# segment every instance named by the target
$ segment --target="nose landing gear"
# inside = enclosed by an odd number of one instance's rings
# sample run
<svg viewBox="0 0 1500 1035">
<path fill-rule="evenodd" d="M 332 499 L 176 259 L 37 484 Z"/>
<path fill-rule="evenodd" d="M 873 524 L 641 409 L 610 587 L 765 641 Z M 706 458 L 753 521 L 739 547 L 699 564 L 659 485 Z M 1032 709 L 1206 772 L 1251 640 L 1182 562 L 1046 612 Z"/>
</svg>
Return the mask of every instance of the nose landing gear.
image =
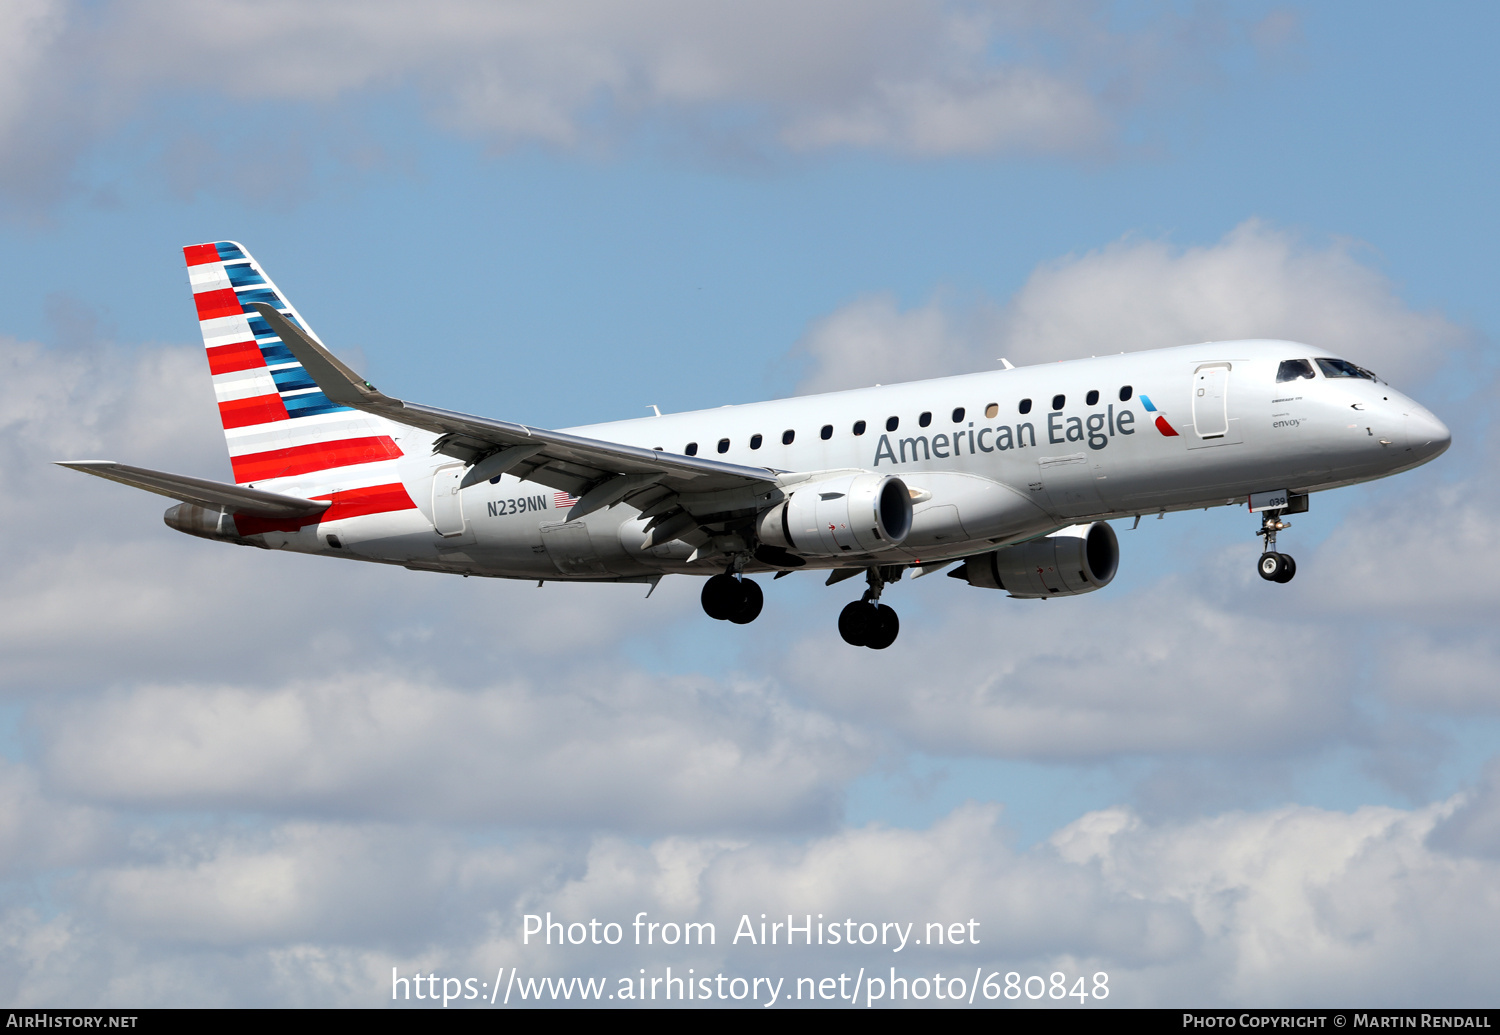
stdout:
<svg viewBox="0 0 1500 1035">
<path fill-rule="evenodd" d="M 1286 583 L 1295 575 L 1296 569 L 1295 561 L 1290 555 L 1274 552 L 1267 552 L 1262 555 L 1258 563 L 1258 571 L 1263 579 L 1280 583 Z"/>
<path fill-rule="evenodd" d="M 852 602 L 841 611 L 838 621 L 839 632 L 847 644 L 879 650 L 889 647 L 899 635 L 899 620 L 895 610 L 878 602 L 885 583 L 899 581 L 903 571 L 902 566 L 870 567 L 866 573 L 869 587 L 860 600 Z"/>
<path fill-rule="evenodd" d="M 1262 513 L 1262 525 L 1257 534 L 1264 539 L 1263 553 L 1257 563 L 1257 571 L 1263 579 L 1283 584 L 1287 583 L 1296 575 L 1296 561 L 1288 554 L 1275 552 L 1277 532 L 1290 527 L 1290 523 L 1281 520 L 1282 510 L 1267 510 Z"/>
</svg>

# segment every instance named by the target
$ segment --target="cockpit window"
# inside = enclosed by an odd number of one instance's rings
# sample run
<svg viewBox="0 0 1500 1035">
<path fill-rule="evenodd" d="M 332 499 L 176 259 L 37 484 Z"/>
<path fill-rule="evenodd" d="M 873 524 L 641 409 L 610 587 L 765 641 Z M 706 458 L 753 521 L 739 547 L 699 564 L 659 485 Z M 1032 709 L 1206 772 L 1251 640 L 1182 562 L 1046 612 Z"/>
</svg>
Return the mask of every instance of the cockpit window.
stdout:
<svg viewBox="0 0 1500 1035">
<path fill-rule="evenodd" d="M 1325 376 L 1329 378 L 1355 378 L 1377 380 L 1372 372 L 1341 359 L 1325 358 L 1315 360 Z"/>
<path fill-rule="evenodd" d="M 1311 363 L 1305 359 L 1284 360 L 1280 365 L 1276 379 L 1277 383 L 1289 382 L 1299 379 L 1315 379 L 1315 373 Z"/>
</svg>

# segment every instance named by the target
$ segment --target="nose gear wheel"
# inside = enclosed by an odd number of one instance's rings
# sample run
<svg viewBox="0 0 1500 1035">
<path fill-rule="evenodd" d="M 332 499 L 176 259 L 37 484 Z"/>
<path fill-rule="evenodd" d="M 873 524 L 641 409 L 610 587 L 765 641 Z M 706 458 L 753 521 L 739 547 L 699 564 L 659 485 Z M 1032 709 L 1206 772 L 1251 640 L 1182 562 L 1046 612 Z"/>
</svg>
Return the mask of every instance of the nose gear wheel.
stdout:
<svg viewBox="0 0 1500 1035">
<path fill-rule="evenodd" d="M 1267 552 L 1262 555 L 1258 563 L 1258 572 L 1263 579 L 1283 584 L 1290 581 L 1294 576 L 1296 571 L 1296 565 L 1294 560 L 1290 555 L 1273 552 Z"/>
<path fill-rule="evenodd" d="M 1296 572 L 1296 564 L 1291 555 L 1277 552 L 1275 548 L 1277 533 L 1290 527 L 1290 523 L 1281 520 L 1282 510 L 1268 510 L 1263 512 L 1261 529 L 1256 534 L 1264 539 L 1264 551 L 1257 563 L 1257 570 L 1260 577 L 1268 581 L 1284 584 L 1292 580 Z"/>
</svg>

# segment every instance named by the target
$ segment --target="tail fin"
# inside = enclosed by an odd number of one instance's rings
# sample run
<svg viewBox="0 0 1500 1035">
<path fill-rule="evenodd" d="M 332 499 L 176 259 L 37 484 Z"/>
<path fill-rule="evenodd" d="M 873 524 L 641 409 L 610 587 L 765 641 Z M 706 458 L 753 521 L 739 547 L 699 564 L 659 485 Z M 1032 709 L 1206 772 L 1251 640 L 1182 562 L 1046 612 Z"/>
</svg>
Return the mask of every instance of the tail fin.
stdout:
<svg viewBox="0 0 1500 1035">
<path fill-rule="evenodd" d="M 383 496 L 405 498 L 404 507 L 412 507 L 394 464 L 403 455 L 395 440 L 402 430 L 384 419 L 331 402 L 251 304 L 259 302 L 273 306 L 315 337 L 310 327 L 250 255 L 236 242 L 222 241 L 183 248 L 236 483 L 246 486 L 274 482 L 276 490 L 306 497 L 350 490 L 385 490 Z"/>
</svg>

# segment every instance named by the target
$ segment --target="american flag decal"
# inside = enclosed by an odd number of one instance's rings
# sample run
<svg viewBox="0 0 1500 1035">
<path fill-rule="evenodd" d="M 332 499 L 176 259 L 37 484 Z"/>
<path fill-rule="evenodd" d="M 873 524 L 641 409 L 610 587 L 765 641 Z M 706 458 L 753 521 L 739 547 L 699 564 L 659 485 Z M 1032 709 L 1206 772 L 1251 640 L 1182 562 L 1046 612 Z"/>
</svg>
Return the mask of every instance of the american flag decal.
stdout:
<svg viewBox="0 0 1500 1035">
<path fill-rule="evenodd" d="M 554 508 L 559 509 L 571 508 L 576 503 L 578 498 L 564 491 L 554 492 Z"/>
</svg>

